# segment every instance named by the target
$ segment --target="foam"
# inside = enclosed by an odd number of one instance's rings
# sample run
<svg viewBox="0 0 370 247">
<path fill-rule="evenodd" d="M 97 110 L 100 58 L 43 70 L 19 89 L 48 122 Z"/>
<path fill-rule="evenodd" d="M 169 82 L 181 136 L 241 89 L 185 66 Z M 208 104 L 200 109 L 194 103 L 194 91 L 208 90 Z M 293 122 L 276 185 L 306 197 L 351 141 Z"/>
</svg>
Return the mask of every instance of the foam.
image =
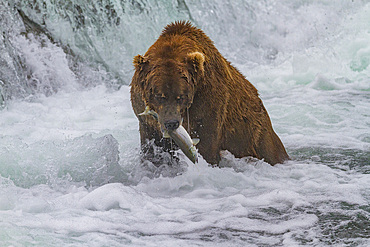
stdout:
<svg viewBox="0 0 370 247">
<path fill-rule="evenodd" d="M 11 37 L 1 49 L 12 47 L 16 50 L 1 54 L 20 54 L 41 88 L 28 96 L 8 98 L 0 120 L 0 245 L 11 246 L 33 245 L 42 246 L 123 246 L 190 246 L 335 245 L 349 244 L 367 246 L 368 242 L 364 227 L 367 223 L 370 185 L 368 167 L 369 136 L 368 131 L 369 88 L 368 43 L 369 4 L 349 1 L 334 3 L 326 1 L 236 2 L 221 1 L 190 4 L 186 0 L 165 4 L 125 5 L 130 12 L 121 23 L 132 23 L 118 33 L 113 25 L 99 35 L 98 26 L 78 28 L 78 21 L 72 23 L 66 18 L 60 27 L 60 16 L 52 11 L 43 16 L 30 9 L 28 13 L 36 22 L 45 15 L 45 25 L 54 35 L 78 50 L 80 56 L 96 61 L 71 61 L 59 46 L 45 40 L 44 47 L 38 38 L 31 35 L 28 39 L 10 32 L 23 29 L 20 23 L 15 22 L 15 28 L 5 28 Z M 149 162 L 141 163 L 138 122 L 131 108 L 129 86 L 111 87 L 118 81 L 128 84 L 133 71 L 130 62 L 133 54 L 144 52 L 167 22 L 180 16 L 189 17 L 212 38 L 219 49 L 256 86 L 271 117 L 274 128 L 287 148 L 293 160 L 274 166 L 250 157 L 238 159 L 228 152 L 223 152 L 222 168 L 213 168 L 201 156 L 196 166 L 180 156 L 180 167 L 155 166 Z M 48 85 L 57 90 L 49 94 L 40 89 Z M 106 36 L 112 40 L 109 47 L 103 47 Z M 111 73 L 125 75 L 119 79 L 112 79 Z M 143 27 L 139 34 L 133 32 L 137 26 Z M 106 15 L 99 12 L 98 19 L 104 19 Z M 7 7 L 5 13 L 12 16 L 11 9 Z M 85 8 L 87 20 L 91 13 Z M 143 21 L 154 25 L 144 27 Z M 13 86 L 23 89 L 21 83 Z M 160 10 L 167 7 L 166 15 Z M 99 67 L 95 65 L 110 60 Z M 92 38 L 87 44 L 86 36 Z M 160 16 L 154 22 L 153 16 Z"/>
</svg>

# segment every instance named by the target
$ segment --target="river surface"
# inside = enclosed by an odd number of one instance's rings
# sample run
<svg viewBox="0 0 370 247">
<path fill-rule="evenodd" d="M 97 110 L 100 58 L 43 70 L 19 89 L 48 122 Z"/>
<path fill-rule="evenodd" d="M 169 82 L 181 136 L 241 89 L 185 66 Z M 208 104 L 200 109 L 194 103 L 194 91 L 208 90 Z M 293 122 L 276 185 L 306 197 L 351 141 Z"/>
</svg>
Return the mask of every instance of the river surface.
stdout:
<svg viewBox="0 0 370 247">
<path fill-rule="evenodd" d="M 0 246 L 294 246 L 370 246 L 370 2 L 357 0 L 277 1 L 186 0 L 138 1 L 110 0 L 89 1 L 9 0 L 0 3 Z M 247 77 L 257 88 L 278 134 L 292 159 L 285 163 L 274 166 L 249 157 L 239 159 L 228 153 L 221 163 L 222 168 L 214 168 L 201 158 L 196 166 L 184 157 L 180 167 L 156 166 L 141 162 L 138 123 L 130 103 L 129 85 L 133 72 L 132 57 L 144 53 L 160 34 L 164 26 L 175 20 L 189 20 L 209 36 L 223 55 Z"/>
</svg>

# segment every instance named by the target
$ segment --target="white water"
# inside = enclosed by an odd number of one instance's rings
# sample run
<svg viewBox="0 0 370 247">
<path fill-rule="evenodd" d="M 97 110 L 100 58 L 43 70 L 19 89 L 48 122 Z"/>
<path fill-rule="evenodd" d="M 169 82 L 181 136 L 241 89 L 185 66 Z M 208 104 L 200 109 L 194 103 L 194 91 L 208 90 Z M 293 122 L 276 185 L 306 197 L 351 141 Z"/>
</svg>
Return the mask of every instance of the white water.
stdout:
<svg viewBox="0 0 370 247">
<path fill-rule="evenodd" d="M 119 90 L 111 89 L 110 74 L 118 65 L 109 71 L 89 62 L 80 62 L 77 69 L 71 69 L 70 59 L 59 46 L 46 41 L 41 46 L 37 37 L 13 34 L 9 39 L 15 51 L 21 54 L 38 86 L 32 93 L 16 97 L 24 82 L 21 77 L 7 92 L 13 95 L 0 113 L 0 246 L 280 246 L 326 245 L 347 246 L 369 246 L 370 196 L 369 158 L 370 154 L 370 123 L 369 119 L 370 99 L 370 4 L 365 1 L 312 1 L 284 1 L 261 3 L 236 1 L 232 7 L 227 1 L 198 3 L 186 1 L 189 13 L 169 14 L 172 7 L 151 27 L 148 23 L 147 29 L 152 31 L 143 41 L 124 48 L 132 49 L 103 66 L 109 66 L 121 62 L 129 67 L 133 54 L 143 53 L 159 34 L 161 27 L 174 19 L 189 15 L 215 42 L 220 51 L 256 86 L 271 117 L 274 128 L 283 141 L 292 160 L 273 167 L 263 162 L 249 158 L 237 159 L 230 154 L 221 164 L 223 168 L 212 168 L 202 158 L 196 166 L 184 158 L 184 166 L 176 168 L 164 167 L 157 168 L 140 162 L 138 122 L 132 111 L 129 96 L 129 78 Z M 105 60 L 112 55 L 110 46 L 100 51 Z M 120 72 L 126 79 L 132 75 L 132 68 L 125 68 Z M 154 12 L 152 18 L 163 5 L 145 5 Z M 139 22 L 135 13 L 126 18 Z M 51 31 L 55 25 L 51 17 L 48 24 Z"/>
</svg>

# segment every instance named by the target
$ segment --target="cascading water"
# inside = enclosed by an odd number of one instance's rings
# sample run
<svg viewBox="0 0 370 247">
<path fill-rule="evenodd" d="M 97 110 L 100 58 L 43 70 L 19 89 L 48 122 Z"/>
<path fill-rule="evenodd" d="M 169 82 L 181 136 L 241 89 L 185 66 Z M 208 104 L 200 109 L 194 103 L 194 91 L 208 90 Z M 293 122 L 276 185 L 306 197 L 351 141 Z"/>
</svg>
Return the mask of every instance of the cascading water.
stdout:
<svg viewBox="0 0 370 247">
<path fill-rule="evenodd" d="M 57 1 L 41 0 L 25 1 L 7 0 L 0 3 L 0 246 L 234 246 L 292 246 L 311 245 L 369 246 L 370 190 L 369 166 L 370 156 L 369 112 L 370 104 L 370 4 L 366 1 L 287 1 L 248 1 L 141 0 Z M 285 145 L 292 161 L 272 167 L 264 162 L 250 158 L 237 159 L 229 152 L 221 163 L 222 169 L 213 168 L 202 159 L 195 166 L 184 158 L 180 167 L 155 166 L 140 160 L 138 122 L 132 111 L 129 96 L 129 85 L 133 72 L 132 57 L 144 53 L 160 34 L 164 26 L 175 20 L 189 20 L 209 36 L 223 55 L 231 62 L 256 86 L 269 113 L 275 130 Z"/>
</svg>

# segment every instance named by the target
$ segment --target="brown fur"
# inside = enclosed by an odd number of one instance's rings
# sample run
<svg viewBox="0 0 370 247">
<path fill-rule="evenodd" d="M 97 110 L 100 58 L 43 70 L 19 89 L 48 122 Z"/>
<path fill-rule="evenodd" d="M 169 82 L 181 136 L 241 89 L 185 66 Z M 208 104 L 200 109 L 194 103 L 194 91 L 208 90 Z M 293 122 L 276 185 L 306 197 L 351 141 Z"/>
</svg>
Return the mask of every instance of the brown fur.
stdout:
<svg viewBox="0 0 370 247">
<path fill-rule="evenodd" d="M 131 97 L 133 109 L 139 120 L 140 126 L 141 143 L 144 147 L 148 140 L 153 139 L 157 145 L 165 147 L 167 140 L 162 139 L 162 130 L 166 128 L 165 121 L 184 119 L 183 124 L 186 129 L 189 120 L 191 137 L 199 137 L 201 141 L 198 146 L 199 152 L 208 163 L 219 164 L 221 150 L 228 150 L 237 157 L 251 156 L 262 159 L 271 164 L 280 163 L 289 158 L 282 143 L 272 128 L 271 122 L 255 87 L 234 67 L 218 52 L 213 43 L 200 29 L 194 27 L 188 22 L 176 22 L 166 26 L 158 39 L 148 50 L 144 56 L 137 55 L 134 59 L 135 72 L 131 84 Z M 159 114 L 159 123 L 150 116 L 137 116 L 144 111 L 146 105 Z M 188 121 L 186 111 L 187 107 L 190 116 Z"/>
</svg>

